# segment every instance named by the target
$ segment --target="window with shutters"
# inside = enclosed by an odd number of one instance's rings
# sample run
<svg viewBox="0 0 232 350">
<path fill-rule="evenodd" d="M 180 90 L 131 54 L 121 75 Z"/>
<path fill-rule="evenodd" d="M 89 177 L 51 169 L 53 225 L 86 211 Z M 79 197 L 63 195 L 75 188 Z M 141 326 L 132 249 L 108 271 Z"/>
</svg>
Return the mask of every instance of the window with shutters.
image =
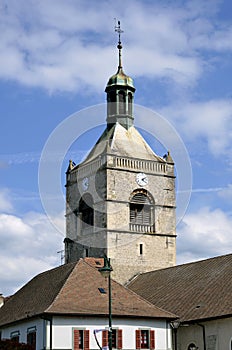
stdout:
<svg viewBox="0 0 232 350">
<path fill-rule="evenodd" d="M 143 232 L 154 232 L 154 202 L 152 197 L 144 190 L 138 190 L 133 193 L 130 202 L 130 230 L 134 231 Z"/>
<path fill-rule="evenodd" d="M 81 221 L 82 229 L 87 229 L 92 227 L 94 223 L 94 217 L 93 200 L 91 195 L 89 194 L 85 194 L 81 199 L 79 205 L 79 212 Z"/>
<path fill-rule="evenodd" d="M 27 333 L 27 344 L 29 344 L 33 350 L 36 350 L 36 328 L 34 327 L 30 327 L 32 328 L 28 328 Z"/>
<path fill-rule="evenodd" d="M 153 330 L 146 329 L 142 329 L 140 330 L 136 330 L 136 349 L 149 349 L 154 350 L 155 348 L 155 331 Z"/>
<path fill-rule="evenodd" d="M 20 334 L 19 331 L 13 331 L 15 332 L 11 332 L 10 336 L 11 340 L 12 340 L 17 343 L 19 343 Z"/>
<path fill-rule="evenodd" d="M 74 328 L 73 343 L 73 349 L 76 350 L 89 350 L 89 330 L 75 329 Z"/>
<path fill-rule="evenodd" d="M 112 329 L 112 348 L 115 349 L 122 349 L 122 341 L 123 343 L 122 334 L 122 330 L 120 329 Z M 108 331 L 106 330 L 104 330 L 102 336 L 102 348 L 104 348 L 108 346 Z"/>
</svg>

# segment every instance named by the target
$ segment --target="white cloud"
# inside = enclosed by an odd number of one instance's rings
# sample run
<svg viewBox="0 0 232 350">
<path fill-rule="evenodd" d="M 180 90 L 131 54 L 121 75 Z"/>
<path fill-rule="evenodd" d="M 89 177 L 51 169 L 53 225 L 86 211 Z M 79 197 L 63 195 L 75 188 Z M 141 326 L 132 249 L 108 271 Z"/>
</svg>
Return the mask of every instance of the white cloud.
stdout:
<svg viewBox="0 0 232 350">
<path fill-rule="evenodd" d="M 56 253 L 63 248 L 64 230 L 64 214 L 62 213 L 52 220 L 60 229 L 59 231 L 52 226 L 46 215 L 34 212 L 30 212 L 20 217 L 15 215 L 5 214 L 0 214 L 0 234 L 1 238 L 0 255 L 0 284 L 1 288 L 0 292 L 5 295 L 13 293 L 20 286 L 38 273 L 56 266 L 60 263 L 60 256 Z"/>
<path fill-rule="evenodd" d="M 50 92 L 59 91 L 81 91 L 83 88 L 101 90 L 112 71 L 112 60 L 116 61 L 113 67 L 117 67 L 117 57 L 113 50 L 113 46 L 117 39 L 112 30 L 115 13 L 119 16 L 126 31 L 125 40 L 127 49 L 125 55 L 129 57 L 131 75 L 138 76 L 169 78 L 178 85 L 191 85 L 201 76 L 203 66 L 205 62 L 203 55 L 198 53 L 200 49 L 231 49 L 231 30 L 222 25 L 213 23 L 212 19 L 205 19 L 206 14 L 214 15 L 217 1 L 210 6 L 199 6 L 198 2 L 193 2 L 190 12 L 188 2 L 173 4 L 171 9 L 161 2 L 154 4 L 147 4 L 141 1 L 129 1 L 123 4 L 123 10 L 114 2 L 89 2 L 87 7 L 85 2 L 65 1 L 56 1 L 55 8 L 52 1 L 19 1 L 12 1 L 3 6 L 0 15 L 1 30 L 0 47 L 2 53 L 0 59 L 0 77 L 17 81 L 28 86 L 36 86 L 44 88 Z"/>
<path fill-rule="evenodd" d="M 209 207 L 204 207 L 195 212 L 190 214 L 186 214 L 178 230 L 178 251 L 177 255 L 179 264 L 182 263 L 202 259 L 209 257 L 226 254 L 230 253 L 232 249 L 231 234 L 232 218 L 230 214 L 224 212 L 220 209 L 211 210 Z"/>
<path fill-rule="evenodd" d="M 23 152 L 25 153 L 5 154 L 0 154 L 0 170 L 2 166 L 2 168 L 6 168 L 11 165 L 17 165 L 29 163 L 39 163 L 41 156 L 41 152 Z M 64 161 L 68 163 L 69 158 L 70 159 L 74 159 L 78 161 L 83 158 L 86 154 L 89 151 L 85 149 L 81 150 L 75 150 L 75 149 L 71 151 L 69 150 L 66 155 Z M 57 162 L 58 159 L 62 159 L 63 155 L 62 153 L 54 152 L 50 157 L 51 162 L 54 158 Z M 4 194 L 0 192 L 0 196 Z M 6 192 L 6 189 L 3 190 Z"/>
<path fill-rule="evenodd" d="M 161 112 L 163 115 L 168 116 L 176 123 L 178 130 L 184 135 L 184 139 L 195 142 L 205 140 L 209 150 L 214 156 L 218 156 L 229 157 L 230 155 L 232 140 L 232 126 L 231 122 L 232 116 L 232 107 L 231 100 L 213 100 L 201 102 L 182 102 L 184 103 L 164 108 Z"/>
<path fill-rule="evenodd" d="M 0 269 L 1 279 L 0 277 L 1 288 L 0 292 L 5 296 L 11 295 L 15 292 L 37 274 L 44 271 L 50 269 L 57 264 L 57 261 L 50 260 L 46 261 L 41 259 L 37 256 L 33 257 L 29 257 L 25 255 L 17 256 L 8 256 L 1 253 L 0 260 Z"/>
<path fill-rule="evenodd" d="M 0 212 L 11 212 L 13 210 L 13 206 L 10 199 L 10 191 L 7 189 L 1 189 L 0 192 Z"/>
</svg>

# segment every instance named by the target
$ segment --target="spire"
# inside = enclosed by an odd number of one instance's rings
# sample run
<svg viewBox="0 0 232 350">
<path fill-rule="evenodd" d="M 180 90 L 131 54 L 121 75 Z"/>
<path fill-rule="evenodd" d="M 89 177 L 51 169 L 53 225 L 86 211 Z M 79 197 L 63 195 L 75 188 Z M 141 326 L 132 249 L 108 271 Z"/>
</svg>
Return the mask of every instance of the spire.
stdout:
<svg viewBox="0 0 232 350">
<path fill-rule="evenodd" d="M 115 30 L 118 34 L 118 43 L 117 47 L 119 51 L 119 63 L 117 73 L 110 77 L 108 81 L 105 91 L 107 94 L 107 125 L 108 129 L 112 127 L 117 121 L 119 123 L 127 129 L 133 125 L 133 99 L 135 90 L 132 79 L 124 73 L 122 66 L 122 57 L 121 53 L 122 47 L 121 38 L 121 34 L 123 31 L 121 28 L 120 21 L 118 21 L 117 24 L 115 22 Z"/>
<path fill-rule="evenodd" d="M 121 52 L 122 48 L 121 39 L 121 33 L 123 33 L 123 29 L 122 31 L 120 24 L 120 21 L 118 21 L 118 25 L 115 24 L 115 32 L 119 33 L 118 34 L 118 36 L 119 38 L 117 47 L 119 51 L 119 64 L 118 69 L 120 70 L 122 67 L 122 63 Z M 116 19 L 115 20 L 116 22 Z"/>
</svg>

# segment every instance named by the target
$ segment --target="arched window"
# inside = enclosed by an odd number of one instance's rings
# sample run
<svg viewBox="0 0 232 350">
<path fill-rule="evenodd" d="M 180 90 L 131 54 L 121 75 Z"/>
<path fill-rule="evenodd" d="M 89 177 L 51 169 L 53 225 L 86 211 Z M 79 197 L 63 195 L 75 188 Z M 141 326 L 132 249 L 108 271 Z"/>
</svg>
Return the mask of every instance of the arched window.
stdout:
<svg viewBox="0 0 232 350">
<path fill-rule="evenodd" d="M 125 114 L 126 112 L 126 105 L 125 92 L 121 91 L 120 90 L 118 94 L 119 102 L 119 114 Z"/>
<path fill-rule="evenodd" d="M 153 232 L 154 230 L 154 202 L 152 197 L 144 190 L 138 190 L 133 193 L 130 202 L 130 230 L 134 231 L 145 232 Z"/>
<path fill-rule="evenodd" d="M 82 229 L 84 229 L 89 228 L 89 227 L 94 225 L 94 217 L 93 200 L 91 195 L 89 194 L 85 194 L 80 200 L 79 204 L 79 208 L 80 218 L 82 225 Z"/>
<path fill-rule="evenodd" d="M 115 91 L 110 92 L 107 96 L 107 100 L 108 104 L 107 103 L 108 113 L 110 115 L 115 115 L 116 113 L 116 95 Z"/>
<path fill-rule="evenodd" d="M 187 349 L 188 350 L 196 350 L 199 348 L 193 343 L 189 344 L 189 345 Z"/>
</svg>

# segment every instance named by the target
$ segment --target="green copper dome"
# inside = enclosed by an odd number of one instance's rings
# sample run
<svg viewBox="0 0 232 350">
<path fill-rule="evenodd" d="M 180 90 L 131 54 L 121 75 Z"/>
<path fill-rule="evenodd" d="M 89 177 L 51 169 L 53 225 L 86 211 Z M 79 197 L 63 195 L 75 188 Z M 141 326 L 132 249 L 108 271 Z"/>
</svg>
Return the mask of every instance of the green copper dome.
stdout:
<svg viewBox="0 0 232 350">
<path fill-rule="evenodd" d="M 131 89 L 135 89 L 134 87 L 133 80 L 132 78 L 126 75 L 123 71 L 122 67 L 119 67 L 117 73 L 110 77 L 110 78 L 107 84 L 106 89 L 110 87 L 118 85 L 119 86 L 127 86 L 133 88 Z"/>
</svg>

